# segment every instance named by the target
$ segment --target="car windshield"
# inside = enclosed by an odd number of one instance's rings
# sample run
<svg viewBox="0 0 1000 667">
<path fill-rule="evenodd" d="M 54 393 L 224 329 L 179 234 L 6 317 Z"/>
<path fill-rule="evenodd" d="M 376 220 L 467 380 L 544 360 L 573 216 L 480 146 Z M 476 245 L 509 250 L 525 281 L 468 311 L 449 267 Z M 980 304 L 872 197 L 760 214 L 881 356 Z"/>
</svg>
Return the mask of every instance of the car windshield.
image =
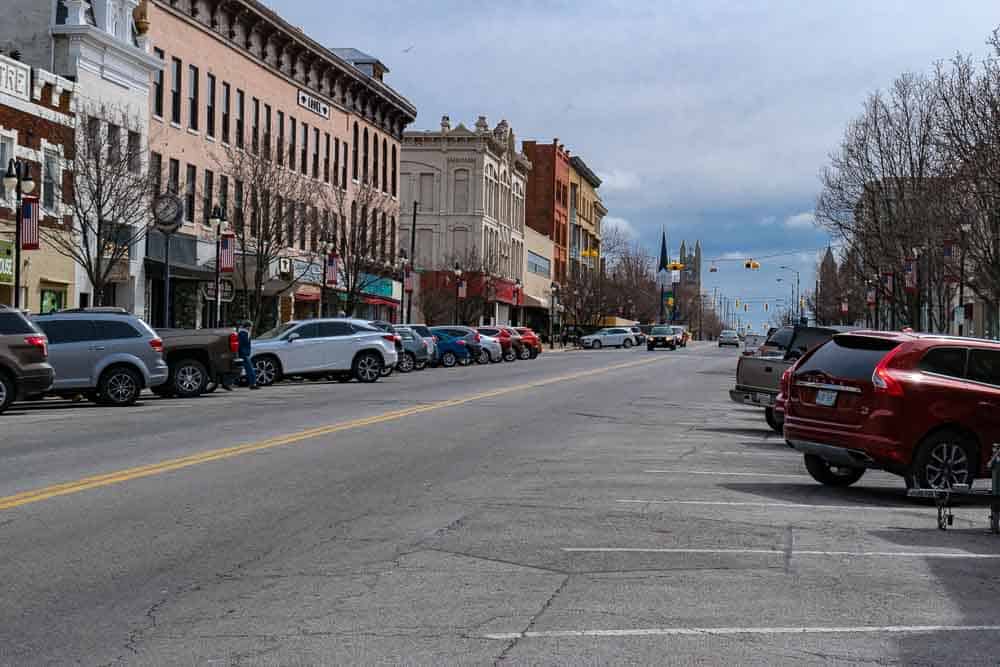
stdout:
<svg viewBox="0 0 1000 667">
<path fill-rule="evenodd" d="M 650 332 L 653 335 L 668 335 L 673 333 L 673 330 L 669 327 L 656 326 L 652 328 Z"/>
<path fill-rule="evenodd" d="M 258 340 L 266 340 L 279 338 L 292 329 L 299 325 L 301 322 L 289 322 L 273 328 L 255 337 Z"/>
</svg>

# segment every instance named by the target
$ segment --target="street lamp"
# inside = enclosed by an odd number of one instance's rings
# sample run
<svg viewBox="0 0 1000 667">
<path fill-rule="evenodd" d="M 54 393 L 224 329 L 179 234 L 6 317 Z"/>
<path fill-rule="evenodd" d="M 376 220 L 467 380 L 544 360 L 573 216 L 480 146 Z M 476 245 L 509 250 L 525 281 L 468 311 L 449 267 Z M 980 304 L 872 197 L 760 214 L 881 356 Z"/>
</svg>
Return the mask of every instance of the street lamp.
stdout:
<svg viewBox="0 0 1000 667">
<path fill-rule="evenodd" d="M 15 233 L 15 252 L 13 272 L 14 284 L 14 309 L 20 309 L 21 294 L 20 283 L 22 237 L 21 231 L 23 211 L 22 198 L 24 194 L 30 194 L 34 189 L 35 183 L 31 176 L 30 167 L 28 163 L 12 157 L 8 164 L 7 170 L 3 178 L 4 185 L 6 190 L 14 190 L 16 194 Z"/>
<path fill-rule="evenodd" d="M 971 223 L 965 222 L 960 225 L 960 266 L 959 289 L 959 299 L 958 308 L 961 312 L 961 318 L 958 325 L 958 336 L 964 336 L 964 326 L 966 319 L 964 300 L 965 266 L 965 256 L 966 236 L 971 230 Z"/>
<path fill-rule="evenodd" d="M 408 256 L 406 250 L 400 247 L 399 254 L 399 259 L 401 267 L 403 286 L 403 291 L 401 295 L 401 299 L 406 299 L 408 271 Z M 409 304 L 407 304 L 407 310 L 401 312 L 401 316 L 404 312 L 409 314 Z M 412 301 L 412 290 L 411 292 L 410 301 Z M 408 318 L 404 323 L 409 323 Z"/>
<path fill-rule="evenodd" d="M 794 273 L 796 277 L 795 293 L 796 305 L 797 321 L 801 323 L 802 314 L 800 290 L 800 272 L 797 270 L 787 266 L 779 266 L 779 269 L 788 271 Z M 817 305 L 817 312 L 818 310 L 818 302 Z"/>
<path fill-rule="evenodd" d="M 554 327 L 555 307 L 555 303 L 557 299 L 559 290 L 559 285 L 553 281 L 550 285 L 550 316 L 548 330 L 549 328 L 549 334 L 550 350 L 554 349 Z"/>
<path fill-rule="evenodd" d="M 210 216 L 209 221 L 210 226 L 214 228 L 216 232 L 215 284 L 215 314 L 214 323 L 215 327 L 221 327 L 221 242 L 223 233 L 227 231 L 226 214 L 225 210 L 217 204 L 213 209 Z"/>
<path fill-rule="evenodd" d="M 459 314 L 459 308 L 460 290 L 462 281 L 463 271 L 456 261 L 453 271 L 455 278 L 455 323 L 460 325 Z"/>
<path fill-rule="evenodd" d="M 522 284 L 520 278 L 515 279 L 514 294 L 514 303 L 512 309 L 512 326 L 517 326 L 519 318 L 516 316 L 520 314 L 518 310 L 520 301 L 520 297 L 522 289 Z"/>
</svg>

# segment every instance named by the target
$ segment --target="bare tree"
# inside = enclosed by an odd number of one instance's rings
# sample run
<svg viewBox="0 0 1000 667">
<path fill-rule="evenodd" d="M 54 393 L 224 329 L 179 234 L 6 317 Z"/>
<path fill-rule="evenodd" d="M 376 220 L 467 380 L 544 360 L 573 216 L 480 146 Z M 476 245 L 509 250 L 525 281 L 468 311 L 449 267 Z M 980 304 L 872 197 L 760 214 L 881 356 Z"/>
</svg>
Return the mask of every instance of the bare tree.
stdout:
<svg viewBox="0 0 1000 667">
<path fill-rule="evenodd" d="M 142 133 L 143 122 L 119 107 L 80 107 L 75 117 L 71 142 L 67 136 L 65 162 L 69 165 L 60 180 L 58 168 L 59 156 L 46 156 L 43 160 L 43 180 L 51 182 L 57 198 L 51 205 L 63 205 L 72 215 L 70 234 L 64 227 L 40 226 L 39 234 L 45 244 L 61 255 L 70 259 L 82 268 L 93 288 L 93 305 L 103 305 L 109 283 L 128 279 L 128 264 L 131 248 L 143 239 L 148 229 L 152 188 L 147 169 L 147 155 Z"/>
</svg>

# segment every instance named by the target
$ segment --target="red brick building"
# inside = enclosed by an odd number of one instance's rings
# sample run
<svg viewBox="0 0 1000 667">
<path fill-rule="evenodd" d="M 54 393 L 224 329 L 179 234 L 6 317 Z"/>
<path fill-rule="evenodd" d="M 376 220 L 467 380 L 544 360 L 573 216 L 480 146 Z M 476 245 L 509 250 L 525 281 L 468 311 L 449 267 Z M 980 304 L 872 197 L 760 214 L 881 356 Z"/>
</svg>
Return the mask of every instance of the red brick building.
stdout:
<svg viewBox="0 0 1000 667">
<path fill-rule="evenodd" d="M 534 141 L 523 141 L 522 150 L 533 166 L 529 174 L 526 198 L 526 225 L 553 240 L 553 279 L 560 284 L 565 281 L 568 259 L 568 228 L 570 155 L 556 137 L 551 144 L 539 144 Z"/>
</svg>

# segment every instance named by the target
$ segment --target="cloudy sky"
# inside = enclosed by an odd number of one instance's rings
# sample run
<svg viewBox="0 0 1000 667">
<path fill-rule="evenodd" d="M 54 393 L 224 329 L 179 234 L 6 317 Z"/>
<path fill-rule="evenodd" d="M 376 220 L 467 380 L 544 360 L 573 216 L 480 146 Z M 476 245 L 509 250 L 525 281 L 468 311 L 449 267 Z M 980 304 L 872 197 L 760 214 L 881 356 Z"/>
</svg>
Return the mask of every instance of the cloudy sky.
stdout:
<svg viewBox="0 0 1000 667">
<path fill-rule="evenodd" d="M 742 258 L 792 253 L 762 262 L 763 269 L 749 276 L 738 261 L 718 262 L 719 273 L 703 272 L 703 283 L 733 296 L 758 297 L 788 295 L 787 283 L 776 283 L 782 263 L 801 270 L 803 283 L 812 284 L 816 252 L 828 239 L 811 224 L 820 167 L 868 92 L 886 86 L 900 72 L 928 70 L 934 61 L 960 52 L 984 54 L 986 35 L 1000 23 L 1000 6 L 993 0 L 740 1 L 558 2 L 511 0 L 500 3 L 406 0 L 344 4 L 318 0 L 270 0 L 270 5 L 317 40 L 332 46 L 352 46 L 379 57 L 391 70 L 386 81 L 415 103 L 419 115 L 413 129 L 436 128 L 443 113 L 470 126 L 481 113 L 493 124 L 506 117 L 519 137 L 549 141 L 556 136 L 605 179 L 601 191 L 612 218 L 655 252 L 663 225 L 675 252 L 680 239 L 701 239 L 707 257 Z"/>
</svg>

